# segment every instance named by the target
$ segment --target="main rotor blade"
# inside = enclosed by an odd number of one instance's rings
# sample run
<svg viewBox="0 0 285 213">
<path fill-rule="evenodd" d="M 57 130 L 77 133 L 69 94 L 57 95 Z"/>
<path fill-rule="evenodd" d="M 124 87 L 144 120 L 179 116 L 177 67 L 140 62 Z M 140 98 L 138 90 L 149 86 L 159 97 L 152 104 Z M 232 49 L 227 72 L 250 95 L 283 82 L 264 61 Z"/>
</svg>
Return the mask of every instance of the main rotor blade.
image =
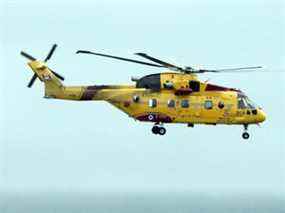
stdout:
<svg viewBox="0 0 285 213">
<path fill-rule="evenodd" d="M 35 61 L 36 59 L 34 57 L 23 51 L 21 51 L 20 54 L 26 58 L 32 61 Z"/>
<path fill-rule="evenodd" d="M 57 77 L 63 81 L 65 80 L 65 78 L 56 72 L 52 70 L 49 68 L 52 73 Z"/>
<path fill-rule="evenodd" d="M 57 46 L 57 44 L 54 44 L 51 49 L 49 53 L 45 59 L 44 61 L 46 62 L 50 59 L 54 52 Z"/>
<path fill-rule="evenodd" d="M 224 72 L 233 72 L 242 70 L 251 71 L 258 71 L 253 69 L 259 69 L 263 67 L 261 66 L 254 66 L 252 67 L 245 67 L 237 68 L 221 69 L 211 70 L 203 69 L 197 70 L 197 73 L 213 72 L 215 73 Z"/>
<path fill-rule="evenodd" d="M 37 74 L 34 74 L 31 79 L 27 87 L 31 88 L 37 78 Z"/>
<path fill-rule="evenodd" d="M 181 70 L 182 72 L 183 68 L 177 66 L 166 62 L 162 61 L 161 60 L 148 55 L 144 53 L 135 53 L 135 55 L 138 55 L 142 57 L 152 61 L 156 63 L 160 64 L 167 68 L 174 68 L 178 70 Z"/>
<path fill-rule="evenodd" d="M 145 65 L 156 67 L 166 67 L 164 66 L 151 63 L 149 63 L 137 60 L 130 59 L 121 57 L 115 56 L 104 54 L 93 52 L 91 51 L 79 50 L 75 53 L 77 54 L 82 53 L 86 54 L 90 54 L 99 56 L 111 58 L 119 60 L 131 62 Z"/>
</svg>

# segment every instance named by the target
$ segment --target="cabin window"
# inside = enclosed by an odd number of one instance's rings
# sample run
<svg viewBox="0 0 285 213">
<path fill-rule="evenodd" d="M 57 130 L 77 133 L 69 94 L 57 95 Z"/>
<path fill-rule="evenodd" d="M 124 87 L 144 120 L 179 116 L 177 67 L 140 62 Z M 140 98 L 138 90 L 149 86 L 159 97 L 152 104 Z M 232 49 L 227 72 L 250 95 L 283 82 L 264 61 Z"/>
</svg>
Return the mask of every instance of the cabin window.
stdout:
<svg viewBox="0 0 285 213">
<path fill-rule="evenodd" d="M 224 104 L 224 103 L 220 101 L 218 104 L 218 107 L 221 109 L 223 109 L 225 105 Z"/>
<path fill-rule="evenodd" d="M 213 102 L 210 100 L 206 100 L 204 104 L 205 109 L 207 109 L 208 110 L 213 108 Z"/>
<path fill-rule="evenodd" d="M 181 103 L 181 107 L 184 108 L 188 108 L 189 106 L 189 100 L 182 100 Z"/>
<path fill-rule="evenodd" d="M 189 81 L 189 88 L 192 89 L 193 92 L 199 92 L 200 90 L 200 82 L 196 81 Z"/>
<path fill-rule="evenodd" d="M 149 107 L 154 108 L 157 106 L 157 100 L 155 99 L 150 99 L 149 102 Z"/>
<path fill-rule="evenodd" d="M 169 108 L 174 108 L 175 106 L 175 101 L 173 100 L 168 100 L 167 104 Z"/>
<path fill-rule="evenodd" d="M 139 96 L 135 95 L 133 97 L 133 102 L 137 102 L 135 103 L 139 102 L 140 98 Z"/>
</svg>

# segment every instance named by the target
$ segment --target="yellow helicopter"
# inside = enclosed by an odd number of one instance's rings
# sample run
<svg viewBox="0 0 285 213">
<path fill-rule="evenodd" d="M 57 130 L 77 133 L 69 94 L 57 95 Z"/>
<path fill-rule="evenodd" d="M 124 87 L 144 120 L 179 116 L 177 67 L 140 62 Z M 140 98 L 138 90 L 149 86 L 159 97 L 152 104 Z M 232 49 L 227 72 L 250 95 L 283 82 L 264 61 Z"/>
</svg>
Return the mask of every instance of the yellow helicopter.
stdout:
<svg viewBox="0 0 285 213">
<path fill-rule="evenodd" d="M 147 75 L 140 78 L 132 78 L 134 84 L 130 85 L 102 85 L 80 86 L 66 86 L 61 83 L 65 79 L 59 74 L 48 67 L 46 63 L 52 56 L 57 46 L 56 43 L 51 49 L 46 58 L 42 61 L 36 59 L 30 55 L 22 51 L 20 54 L 31 61 L 27 63 L 34 73 L 34 74 L 27 87 L 31 87 L 37 78 L 44 82 L 45 88 L 45 98 L 84 101 L 94 101 L 101 100 L 106 101 L 124 112 L 128 115 L 136 120 L 147 122 L 153 122 L 152 133 L 158 135 L 165 135 L 166 131 L 162 124 L 169 123 L 184 123 L 191 127 L 197 124 L 218 125 L 216 124 L 239 125 L 243 125 L 244 129 L 242 136 L 245 140 L 249 138 L 248 127 L 249 124 L 258 124 L 264 121 L 266 116 L 263 110 L 252 102 L 242 91 L 232 88 L 228 88 L 200 81 L 197 77 L 197 74 L 206 73 L 218 73 L 261 68 L 260 66 L 213 70 L 201 69 L 194 69 L 191 67 L 180 67 L 163 61 L 143 53 L 135 53 L 139 56 L 152 61 L 152 63 L 82 50 L 77 51 L 77 54 L 88 54 L 105 57 L 161 68 L 165 68 L 169 70 L 168 72 Z"/>
</svg>

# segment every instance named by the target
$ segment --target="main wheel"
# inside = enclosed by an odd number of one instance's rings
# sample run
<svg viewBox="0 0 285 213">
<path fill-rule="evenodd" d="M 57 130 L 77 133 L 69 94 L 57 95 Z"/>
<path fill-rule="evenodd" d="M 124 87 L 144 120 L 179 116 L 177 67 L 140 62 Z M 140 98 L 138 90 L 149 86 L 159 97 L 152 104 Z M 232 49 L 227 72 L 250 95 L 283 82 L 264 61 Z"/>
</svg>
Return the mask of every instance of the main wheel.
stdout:
<svg viewBox="0 0 285 213">
<path fill-rule="evenodd" d="M 153 126 L 152 131 L 153 134 L 158 134 L 160 129 L 161 128 L 157 126 Z"/>
<path fill-rule="evenodd" d="M 163 127 L 159 127 L 159 132 L 157 132 L 161 135 L 164 135 L 166 133 L 166 129 Z"/>
<path fill-rule="evenodd" d="M 242 134 L 243 139 L 247 139 L 245 140 L 249 139 L 250 136 L 249 133 L 245 132 Z"/>
</svg>

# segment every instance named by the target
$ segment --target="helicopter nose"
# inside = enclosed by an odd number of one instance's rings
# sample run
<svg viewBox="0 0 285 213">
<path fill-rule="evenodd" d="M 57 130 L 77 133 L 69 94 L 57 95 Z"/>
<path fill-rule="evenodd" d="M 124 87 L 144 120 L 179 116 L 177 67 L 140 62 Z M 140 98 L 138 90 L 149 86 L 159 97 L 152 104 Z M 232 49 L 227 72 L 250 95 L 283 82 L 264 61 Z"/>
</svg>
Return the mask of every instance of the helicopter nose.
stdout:
<svg viewBox="0 0 285 213">
<path fill-rule="evenodd" d="M 258 117 L 258 122 L 260 122 L 260 123 L 266 120 L 266 115 L 264 111 L 260 109 L 259 108 Z"/>
</svg>

